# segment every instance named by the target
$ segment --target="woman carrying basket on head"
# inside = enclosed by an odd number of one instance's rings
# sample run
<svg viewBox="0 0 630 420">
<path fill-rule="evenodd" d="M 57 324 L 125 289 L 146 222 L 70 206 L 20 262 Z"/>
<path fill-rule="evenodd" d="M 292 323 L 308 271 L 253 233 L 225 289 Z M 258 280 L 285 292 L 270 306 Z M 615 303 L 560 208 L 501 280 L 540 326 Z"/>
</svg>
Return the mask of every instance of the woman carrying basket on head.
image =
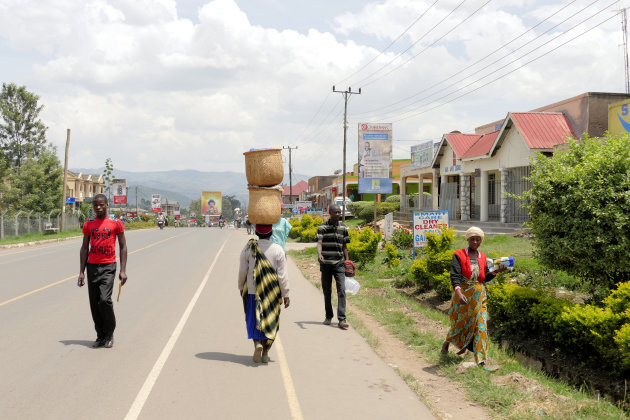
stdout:
<svg viewBox="0 0 630 420">
<path fill-rule="evenodd" d="M 456 251 L 452 260 L 450 274 L 454 291 L 449 312 L 450 328 L 441 350 L 441 354 L 447 354 L 450 342 L 460 349 L 457 354 L 463 354 L 467 349 L 474 353 L 475 361 L 480 367 L 484 367 L 487 357 L 487 312 L 486 308 L 487 294 L 485 283 L 493 279 L 497 273 L 507 269 L 501 264 L 499 270 L 491 271 L 487 268 L 486 255 L 478 250 L 484 237 L 484 233 L 479 227 L 471 227 L 466 232 L 465 236 L 469 247 Z"/>
<path fill-rule="evenodd" d="M 281 303 L 287 309 L 290 303 L 289 294 L 289 283 L 285 257 L 283 249 L 269 240 L 272 234 L 272 225 L 255 224 L 255 232 L 260 240 L 250 239 L 241 253 L 238 280 L 238 286 L 240 294 L 243 300 L 248 338 L 254 340 L 254 347 L 253 362 L 258 363 L 268 363 L 270 359 L 268 354 L 278 331 Z"/>
</svg>

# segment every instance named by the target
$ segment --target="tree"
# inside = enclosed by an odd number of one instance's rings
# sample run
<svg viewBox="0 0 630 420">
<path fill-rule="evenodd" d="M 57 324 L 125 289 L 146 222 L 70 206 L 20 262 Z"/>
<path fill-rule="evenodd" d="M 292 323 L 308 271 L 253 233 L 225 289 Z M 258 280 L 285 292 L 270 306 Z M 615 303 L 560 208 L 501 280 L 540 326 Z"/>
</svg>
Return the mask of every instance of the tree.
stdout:
<svg viewBox="0 0 630 420">
<path fill-rule="evenodd" d="M 52 145 L 48 145 L 41 148 L 37 158 L 30 156 L 23 162 L 20 173 L 13 171 L 9 177 L 10 189 L 6 194 L 12 210 L 34 211 L 36 213 L 47 213 L 54 209 L 58 209 L 62 198 L 63 169 L 56 155 L 56 148 Z"/>
<path fill-rule="evenodd" d="M 38 117 L 44 106 L 38 104 L 39 96 L 27 91 L 25 86 L 18 87 L 15 83 L 7 84 L 3 83 L 0 95 L 0 116 L 2 120 L 0 124 L 0 146 L 9 166 L 19 173 L 22 165 L 28 159 L 37 158 L 46 142 L 46 132 L 47 128 Z"/>
<path fill-rule="evenodd" d="M 201 217 L 202 215 L 201 208 L 201 197 L 200 199 L 194 200 L 190 203 L 189 208 L 189 212 L 196 215 L 196 217 Z"/>
<path fill-rule="evenodd" d="M 111 203 L 111 188 L 113 181 L 114 177 L 113 173 L 114 169 L 113 164 L 111 158 L 107 158 L 105 162 L 105 166 L 103 174 L 104 181 L 105 185 L 105 189 L 108 193 L 109 198 L 108 199 Z"/>
<path fill-rule="evenodd" d="M 551 268 L 562 269 L 587 281 L 610 288 L 616 283 L 630 280 L 630 266 L 626 262 L 630 241 L 630 134 L 619 136 L 607 135 L 601 139 L 584 137 L 579 141 L 572 140 L 565 151 L 559 151 L 551 158 L 537 155 L 530 178 L 533 187 L 522 197 L 526 200 L 525 205 L 531 217 L 530 225 L 535 236 L 536 255 L 541 262 Z"/>
<path fill-rule="evenodd" d="M 226 195 L 222 197 L 222 213 L 225 218 L 230 219 L 234 218 L 234 208 L 241 208 L 241 203 L 235 196 L 231 195 Z"/>
</svg>

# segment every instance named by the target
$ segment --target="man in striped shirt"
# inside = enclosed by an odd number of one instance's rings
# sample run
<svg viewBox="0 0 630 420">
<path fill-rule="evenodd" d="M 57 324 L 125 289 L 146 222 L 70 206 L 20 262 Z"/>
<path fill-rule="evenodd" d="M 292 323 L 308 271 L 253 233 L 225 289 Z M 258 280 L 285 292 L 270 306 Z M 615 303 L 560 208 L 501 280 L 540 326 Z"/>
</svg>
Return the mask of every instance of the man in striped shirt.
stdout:
<svg viewBox="0 0 630 420">
<path fill-rule="evenodd" d="M 344 329 L 348 328 L 345 312 L 346 305 L 345 292 L 345 268 L 344 263 L 348 258 L 347 244 L 350 240 L 347 227 L 339 221 L 341 217 L 341 208 L 336 205 L 331 205 L 329 213 L 329 220 L 318 227 L 317 236 L 317 248 L 320 265 L 322 289 L 323 289 L 325 305 L 325 317 L 324 325 L 330 325 L 334 315 L 331 302 L 332 288 L 332 279 L 334 276 L 337 290 L 338 302 L 337 315 L 339 328 Z"/>
</svg>

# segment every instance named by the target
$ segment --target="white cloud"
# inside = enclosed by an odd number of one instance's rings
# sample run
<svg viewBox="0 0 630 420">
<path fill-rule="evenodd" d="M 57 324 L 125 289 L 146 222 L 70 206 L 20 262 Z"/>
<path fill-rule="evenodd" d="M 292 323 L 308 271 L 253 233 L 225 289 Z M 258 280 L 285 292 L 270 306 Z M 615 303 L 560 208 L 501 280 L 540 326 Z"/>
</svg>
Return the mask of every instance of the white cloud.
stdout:
<svg viewBox="0 0 630 420">
<path fill-rule="evenodd" d="M 313 175 L 327 174 L 341 167 L 341 148 L 343 136 L 341 95 L 329 92 L 335 82 L 338 88 L 363 87 L 362 95 L 353 97 L 349 105 L 348 156 L 356 156 L 356 123 L 379 118 L 394 122 L 395 139 L 440 138 L 443 132 L 469 129 L 504 117 L 510 111 L 530 109 L 588 91 L 620 91 L 623 87 L 622 57 L 619 50 L 619 22 L 615 19 L 551 54 L 470 95 L 434 110 L 428 110 L 520 65 L 564 41 L 560 40 L 439 102 L 435 99 L 496 70 L 508 60 L 490 66 L 491 58 L 463 73 L 463 69 L 561 7 L 562 2 L 514 1 L 493 3 L 431 48 L 427 46 L 484 2 L 480 0 L 469 3 L 396 61 L 400 63 L 425 50 L 404 66 L 372 83 L 358 82 L 391 61 L 399 52 L 417 40 L 460 2 L 453 0 L 438 3 L 398 44 L 357 74 L 353 74 L 378 55 L 381 48 L 395 38 L 429 5 L 430 1 L 394 0 L 373 1 L 359 10 L 333 16 L 313 15 L 311 29 L 303 32 L 255 25 L 233 0 L 209 0 L 199 5 L 197 21 L 179 18 L 174 0 L 59 0 L 43 2 L 32 0 L 5 0 L 0 3 L 0 44 L 7 44 L 15 54 L 35 54 L 38 60 L 23 70 L 20 80 L 1 80 L 23 84 L 41 96 L 50 139 L 62 149 L 66 127 L 72 128 L 71 166 L 97 167 L 111 156 L 118 168 L 129 170 L 199 169 L 243 171 L 243 152 L 252 147 L 299 145 L 293 159 L 296 171 Z M 417 93 L 413 100 L 425 99 L 400 111 L 393 103 Z M 447 84 L 466 78 L 448 90 L 442 85 L 422 93 L 421 91 L 453 74 Z M 407 157 L 409 142 L 395 144 L 395 158 Z M 554 19 L 553 25 L 587 3 L 583 0 Z M 549 33 L 514 56 L 555 36 Z M 536 36 L 530 34 L 509 47 L 514 49 Z M 612 15 L 608 10 L 586 28 Z M 336 25 L 333 34 L 325 29 L 331 20 Z M 537 35 L 553 24 L 536 30 Z M 376 76 L 391 70 L 391 65 Z"/>
</svg>

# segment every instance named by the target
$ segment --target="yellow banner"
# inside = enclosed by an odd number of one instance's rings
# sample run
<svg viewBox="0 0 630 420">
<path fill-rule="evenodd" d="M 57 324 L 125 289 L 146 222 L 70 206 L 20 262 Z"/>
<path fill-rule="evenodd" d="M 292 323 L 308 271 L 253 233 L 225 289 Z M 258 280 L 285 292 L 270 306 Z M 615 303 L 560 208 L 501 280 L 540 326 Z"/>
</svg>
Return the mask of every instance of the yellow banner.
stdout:
<svg viewBox="0 0 630 420">
<path fill-rule="evenodd" d="M 625 100 L 615 103 L 609 104 L 608 111 L 608 130 L 613 134 L 618 135 L 628 133 L 630 132 L 630 100 Z"/>
<path fill-rule="evenodd" d="M 204 215 L 217 216 L 221 214 L 221 207 L 222 203 L 221 198 L 221 192 L 204 191 L 202 194 L 202 198 L 201 202 L 202 206 L 202 214 Z"/>
</svg>

